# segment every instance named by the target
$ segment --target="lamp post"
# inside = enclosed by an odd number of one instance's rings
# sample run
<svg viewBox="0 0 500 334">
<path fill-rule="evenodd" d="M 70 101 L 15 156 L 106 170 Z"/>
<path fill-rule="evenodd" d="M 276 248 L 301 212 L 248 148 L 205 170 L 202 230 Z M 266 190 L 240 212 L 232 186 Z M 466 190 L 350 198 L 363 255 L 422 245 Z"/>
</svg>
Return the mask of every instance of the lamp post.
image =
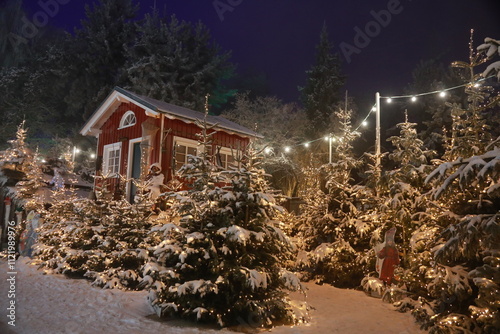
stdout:
<svg viewBox="0 0 500 334">
<path fill-rule="evenodd" d="M 330 134 L 325 137 L 325 140 L 328 140 L 329 144 L 329 163 L 332 163 L 332 142 L 336 141 L 336 138 L 331 134 Z"/>
<path fill-rule="evenodd" d="M 75 160 L 76 154 L 80 152 L 80 148 L 79 150 L 75 145 L 73 148 L 72 162 L 76 161 Z"/>
<path fill-rule="evenodd" d="M 376 92 L 376 144 L 375 142 L 376 149 L 376 165 L 378 169 L 380 166 L 381 159 L 380 154 L 381 154 L 380 131 L 380 93 Z"/>
</svg>

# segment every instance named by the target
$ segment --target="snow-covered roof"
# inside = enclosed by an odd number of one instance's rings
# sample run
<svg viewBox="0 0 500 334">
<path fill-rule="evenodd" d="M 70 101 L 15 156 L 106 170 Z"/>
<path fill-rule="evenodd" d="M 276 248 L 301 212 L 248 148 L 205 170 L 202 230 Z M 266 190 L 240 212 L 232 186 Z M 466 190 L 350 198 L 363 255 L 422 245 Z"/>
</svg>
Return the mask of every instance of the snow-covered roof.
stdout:
<svg viewBox="0 0 500 334">
<path fill-rule="evenodd" d="M 191 124 L 197 120 L 203 121 L 204 117 L 204 113 L 196 111 L 183 107 L 175 105 L 131 92 L 120 87 L 115 87 L 105 100 L 89 119 L 80 132 L 83 135 L 92 135 L 96 136 L 100 133 L 100 129 L 104 123 L 115 110 L 120 103 L 128 101 L 138 105 L 145 110 L 148 115 L 155 117 L 160 114 L 164 114 L 166 118 L 174 119 L 178 119 Z M 217 124 L 217 128 L 231 133 L 235 133 L 247 137 L 257 137 L 261 138 L 262 136 L 255 132 L 247 128 L 220 116 L 208 115 L 207 122 L 212 125 Z"/>
</svg>

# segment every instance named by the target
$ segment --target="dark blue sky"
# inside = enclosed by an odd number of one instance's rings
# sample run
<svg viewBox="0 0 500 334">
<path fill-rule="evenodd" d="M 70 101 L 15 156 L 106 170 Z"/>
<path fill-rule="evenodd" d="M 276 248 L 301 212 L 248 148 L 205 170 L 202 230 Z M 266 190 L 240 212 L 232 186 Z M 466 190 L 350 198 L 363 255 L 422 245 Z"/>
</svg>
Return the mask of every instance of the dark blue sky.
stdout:
<svg viewBox="0 0 500 334">
<path fill-rule="evenodd" d="M 249 69 L 266 74 L 272 94 L 287 101 L 296 101 L 298 97 L 297 87 L 305 84 L 305 72 L 314 62 L 315 46 L 318 42 L 323 21 L 327 24 L 331 40 L 337 52 L 342 53 L 343 69 L 348 78 L 347 87 L 351 95 L 361 101 L 374 99 L 375 92 L 380 91 L 382 95 L 395 95 L 403 93 L 403 89 L 411 80 L 411 71 L 420 60 L 439 56 L 446 63 L 456 60 L 467 60 L 470 28 L 475 28 L 475 45 L 479 44 L 486 36 L 500 39 L 500 0 L 366 0 L 362 1 L 300 0 L 277 0 L 261 1 L 239 0 L 155 0 L 141 0 L 141 15 L 151 10 L 155 2 L 161 13 L 165 9 L 168 14 L 176 14 L 178 18 L 193 22 L 201 21 L 209 28 L 215 41 L 225 50 L 232 50 L 232 60 L 242 70 Z M 97 1 L 66 0 L 67 4 L 61 5 L 58 14 L 51 18 L 51 23 L 71 30 L 84 16 L 84 4 Z M 373 37 L 368 36 L 369 40 L 356 38 L 357 31 L 367 32 Z M 39 10 L 37 1 L 29 1 L 31 11 Z M 382 23 L 376 21 L 377 14 Z M 218 11 L 214 4 L 220 5 Z M 384 14 L 391 13 L 390 18 Z"/>
</svg>

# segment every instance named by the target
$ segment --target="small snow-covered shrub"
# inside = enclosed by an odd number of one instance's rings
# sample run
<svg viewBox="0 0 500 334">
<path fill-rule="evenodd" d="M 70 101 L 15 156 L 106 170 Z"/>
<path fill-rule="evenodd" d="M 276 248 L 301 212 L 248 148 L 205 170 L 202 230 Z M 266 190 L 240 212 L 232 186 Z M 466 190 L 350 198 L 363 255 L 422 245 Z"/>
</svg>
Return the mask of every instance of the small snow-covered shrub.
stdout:
<svg viewBox="0 0 500 334">
<path fill-rule="evenodd" d="M 364 277 L 361 282 L 361 286 L 363 287 L 364 292 L 373 297 L 380 298 L 382 297 L 384 292 L 385 288 L 384 282 L 377 277 L 374 277 L 372 272 L 372 274 Z"/>
<path fill-rule="evenodd" d="M 38 243 L 34 247 L 34 262 L 48 271 L 74 277 L 84 277 L 92 281 L 94 285 L 106 288 L 137 289 L 142 277 L 141 268 L 148 256 L 144 242 L 151 225 L 148 219 L 150 211 L 142 206 L 131 204 L 124 200 L 109 200 L 95 201 L 86 199 L 80 200 L 71 199 L 56 202 L 47 212 L 44 217 L 44 222 L 39 229 Z"/>
</svg>

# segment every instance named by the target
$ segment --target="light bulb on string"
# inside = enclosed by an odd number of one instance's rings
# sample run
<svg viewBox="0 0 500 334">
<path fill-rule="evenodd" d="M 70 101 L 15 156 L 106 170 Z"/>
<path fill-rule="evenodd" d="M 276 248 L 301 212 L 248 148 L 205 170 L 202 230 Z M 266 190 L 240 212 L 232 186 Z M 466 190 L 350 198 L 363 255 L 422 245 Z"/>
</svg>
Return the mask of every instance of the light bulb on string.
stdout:
<svg viewBox="0 0 500 334">
<path fill-rule="evenodd" d="M 412 103 L 417 100 L 417 96 L 423 96 L 437 94 L 442 98 L 447 97 L 447 91 L 453 90 L 459 88 L 473 85 L 475 87 L 479 87 L 479 81 L 474 84 L 470 82 L 465 84 L 462 84 L 457 86 L 446 88 L 440 91 L 432 91 L 421 93 L 414 95 L 399 95 L 390 97 L 380 96 L 380 98 L 386 99 L 387 103 L 392 103 L 393 98 L 411 98 Z M 371 112 L 376 112 L 377 110 L 376 105 L 373 105 L 366 116 L 364 122 L 363 120 L 355 130 L 357 130 L 361 127 L 364 127 L 368 125 L 366 121 Z M 292 146 L 295 147 L 302 145 L 307 148 L 310 146 L 310 143 L 315 142 L 322 139 L 320 136 L 319 138 L 312 140 L 307 143 L 303 143 Z M 328 136 L 323 137 L 325 141 L 330 142 L 334 142 L 336 139 L 330 135 L 326 135 Z M 283 149 L 287 153 L 291 151 L 292 147 L 288 146 Z M 264 152 L 267 154 L 272 153 L 272 149 L 266 148 Z M 491 76 L 480 80 L 481 81 L 488 79 L 496 75 Z"/>
</svg>

